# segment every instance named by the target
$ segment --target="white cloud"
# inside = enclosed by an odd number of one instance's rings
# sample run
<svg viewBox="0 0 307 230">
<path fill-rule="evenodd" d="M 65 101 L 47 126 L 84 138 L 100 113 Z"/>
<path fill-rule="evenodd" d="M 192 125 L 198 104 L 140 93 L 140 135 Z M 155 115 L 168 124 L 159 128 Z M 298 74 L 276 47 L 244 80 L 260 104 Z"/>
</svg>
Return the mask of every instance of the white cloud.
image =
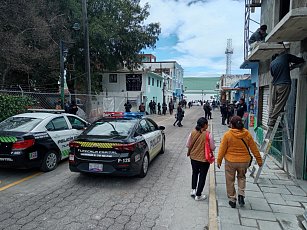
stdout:
<svg viewBox="0 0 307 230">
<path fill-rule="evenodd" d="M 147 22 L 160 22 L 162 31 L 160 37 L 167 37 L 174 33 L 178 38 L 177 44 L 172 47 L 176 51 L 176 56 L 169 58 L 175 60 L 185 68 L 194 67 L 203 67 L 207 73 L 217 72 L 215 73 L 225 73 L 226 65 L 226 60 L 225 51 L 227 43 L 227 39 L 231 37 L 234 50 L 232 57 L 232 73 L 243 73 L 239 68 L 243 62 L 244 32 L 244 1 L 224 0 L 217 0 L 197 1 L 188 7 L 189 0 L 142 0 L 141 4 L 148 2 L 150 6 L 150 15 Z M 160 48 L 155 53 L 159 61 Z M 258 26 L 257 25 L 250 25 L 254 31 Z"/>
</svg>

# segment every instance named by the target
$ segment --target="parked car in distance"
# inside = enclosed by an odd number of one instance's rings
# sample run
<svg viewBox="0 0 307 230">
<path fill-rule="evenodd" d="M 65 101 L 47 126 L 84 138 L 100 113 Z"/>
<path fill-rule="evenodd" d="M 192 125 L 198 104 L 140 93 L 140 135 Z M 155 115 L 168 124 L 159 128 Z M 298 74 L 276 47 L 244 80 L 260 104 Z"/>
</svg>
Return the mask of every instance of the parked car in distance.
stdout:
<svg viewBox="0 0 307 230">
<path fill-rule="evenodd" d="M 49 171 L 54 170 L 57 166 L 58 162 L 68 157 L 69 149 L 69 142 L 78 136 L 90 123 L 75 115 L 63 113 L 51 113 L 50 109 L 49 112 L 36 112 L 19 114 L 8 118 L 0 123 L 0 167 L 11 168 L 39 168 L 43 171 Z"/>
<path fill-rule="evenodd" d="M 194 102 L 192 102 L 192 105 L 195 106 L 200 106 L 202 104 L 198 101 Z"/>
<path fill-rule="evenodd" d="M 117 112 L 107 114 L 110 115 L 95 122 L 76 139 L 70 142 L 69 167 L 72 172 L 99 174 L 127 175 L 129 176 L 138 175 L 141 177 L 145 177 L 148 171 L 149 163 L 160 153 L 164 153 L 165 149 L 165 141 L 164 126 L 158 126 L 152 119 L 144 117 L 139 113 L 132 113 Z"/>
</svg>

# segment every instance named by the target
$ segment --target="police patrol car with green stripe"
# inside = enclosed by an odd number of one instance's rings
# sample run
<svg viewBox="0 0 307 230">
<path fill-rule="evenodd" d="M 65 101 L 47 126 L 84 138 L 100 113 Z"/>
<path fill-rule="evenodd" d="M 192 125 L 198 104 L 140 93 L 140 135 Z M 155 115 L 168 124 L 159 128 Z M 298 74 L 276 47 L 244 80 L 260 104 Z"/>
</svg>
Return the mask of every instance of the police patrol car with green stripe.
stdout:
<svg viewBox="0 0 307 230">
<path fill-rule="evenodd" d="M 68 157 L 69 151 L 69 142 L 78 136 L 89 124 L 84 120 L 76 115 L 61 113 L 53 114 L 55 113 L 38 112 L 36 113 L 25 113 L 13 116 L 5 120 L 0 123 L 0 167 L 13 168 L 29 168 L 38 167 L 43 171 L 50 171 L 56 168 L 59 161 Z"/>
<path fill-rule="evenodd" d="M 145 177 L 147 173 L 149 164 L 159 153 L 164 153 L 165 149 L 165 141 L 164 126 L 158 126 L 152 119 L 142 116 L 142 113 L 109 112 L 107 117 L 102 118 L 94 123 L 83 132 L 80 136 L 70 143 L 69 166 L 71 171 L 75 172 L 101 174 L 128 175 L 138 175 L 141 177 Z"/>
</svg>

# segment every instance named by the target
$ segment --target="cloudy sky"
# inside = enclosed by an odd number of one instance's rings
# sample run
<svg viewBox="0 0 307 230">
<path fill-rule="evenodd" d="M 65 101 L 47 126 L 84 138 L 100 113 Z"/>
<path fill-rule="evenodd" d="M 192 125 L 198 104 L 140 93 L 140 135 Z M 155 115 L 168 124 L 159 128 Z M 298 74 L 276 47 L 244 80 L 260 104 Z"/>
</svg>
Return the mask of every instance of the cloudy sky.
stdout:
<svg viewBox="0 0 307 230">
<path fill-rule="evenodd" d="M 148 2 L 150 6 L 150 15 L 147 22 L 159 22 L 162 30 L 156 49 L 150 49 L 145 51 L 145 53 L 152 53 L 157 57 L 157 61 L 175 60 L 185 69 L 185 77 L 192 76 L 219 76 L 226 72 L 226 60 L 225 51 L 227 43 L 227 39 L 231 38 L 234 51 L 232 58 L 232 74 L 250 73 L 248 70 L 240 70 L 240 66 L 243 62 L 244 18 L 245 9 L 243 0 L 151 0 L 141 0 L 142 5 Z M 250 27 L 250 31 L 254 31 L 260 26 L 251 22 Z M 252 18 L 259 22 L 259 13 L 256 9 L 256 13 L 252 14 Z"/>
</svg>

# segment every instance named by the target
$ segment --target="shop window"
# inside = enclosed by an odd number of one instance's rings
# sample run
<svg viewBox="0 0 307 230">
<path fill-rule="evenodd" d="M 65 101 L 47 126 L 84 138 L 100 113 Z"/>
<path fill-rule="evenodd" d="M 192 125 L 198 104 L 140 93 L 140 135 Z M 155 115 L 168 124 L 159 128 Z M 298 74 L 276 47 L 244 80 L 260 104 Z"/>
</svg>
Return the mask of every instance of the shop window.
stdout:
<svg viewBox="0 0 307 230">
<path fill-rule="evenodd" d="M 142 81 L 142 74 L 126 74 L 126 90 L 129 91 L 141 91 Z"/>
<path fill-rule="evenodd" d="M 109 74 L 109 83 L 117 83 L 117 74 Z"/>
</svg>

